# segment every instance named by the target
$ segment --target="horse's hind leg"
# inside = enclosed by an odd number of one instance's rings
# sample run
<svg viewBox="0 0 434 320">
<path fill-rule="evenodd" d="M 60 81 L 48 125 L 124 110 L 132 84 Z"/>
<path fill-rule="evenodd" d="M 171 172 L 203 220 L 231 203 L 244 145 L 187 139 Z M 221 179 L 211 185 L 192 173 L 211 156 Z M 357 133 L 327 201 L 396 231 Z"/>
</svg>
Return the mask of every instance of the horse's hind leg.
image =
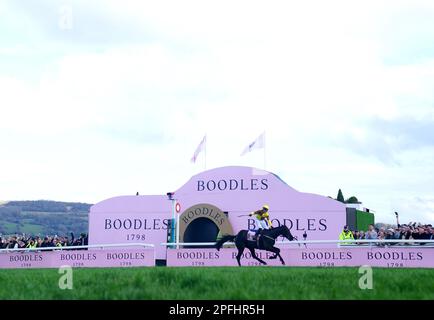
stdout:
<svg viewBox="0 0 434 320">
<path fill-rule="evenodd" d="M 256 254 L 255 250 L 253 248 L 249 248 L 250 251 L 252 255 L 252 257 L 261 263 L 265 265 L 267 264 L 266 262 L 259 258 Z"/>
<path fill-rule="evenodd" d="M 239 245 L 241 246 L 237 246 L 238 252 L 237 256 L 236 257 L 237 261 L 239 266 L 241 266 L 240 260 L 245 248 L 244 245 Z"/>
</svg>

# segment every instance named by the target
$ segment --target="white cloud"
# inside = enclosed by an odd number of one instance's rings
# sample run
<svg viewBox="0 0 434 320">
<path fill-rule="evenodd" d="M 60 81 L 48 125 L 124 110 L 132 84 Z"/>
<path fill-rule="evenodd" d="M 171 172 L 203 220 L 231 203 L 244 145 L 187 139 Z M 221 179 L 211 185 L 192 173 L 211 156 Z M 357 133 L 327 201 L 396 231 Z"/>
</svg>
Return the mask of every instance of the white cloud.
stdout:
<svg viewBox="0 0 434 320">
<path fill-rule="evenodd" d="M 346 196 L 356 195 L 387 221 L 393 200 L 413 196 L 413 191 L 405 188 L 407 180 L 426 197 L 430 191 L 421 185 L 434 182 L 429 161 L 421 161 L 414 170 L 412 153 L 400 155 L 401 166 L 397 168 L 368 157 L 352 153 L 349 147 L 338 143 L 341 136 L 354 135 L 362 140 L 369 136 L 369 129 L 361 120 L 372 117 L 391 119 L 409 116 L 418 119 L 432 112 L 433 60 L 428 59 L 407 65 L 391 65 L 384 62 L 391 49 L 382 41 L 390 36 L 407 4 L 399 2 L 391 13 L 387 2 L 365 2 L 354 6 L 346 1 L 322 2 L 225 2 L 164 2 L 109 1 L 88 3 L 81 1 L 73 3 L 74 29 L 70 34 L 57 30 L 57 22 L 40 24 L 40 20 L 51 21 L 56 4 L 46 0 L 49 15 L 30 9 L 14 15 L 28 17 L 28 26 L 38 25 L 31 34 L 40 41 L 36 47 L 33 40 L 22 40 L 21 46 L 0 47 L 0 55 L 10 55 L 18 50 L 27 63 L 35 62 L 24 75 L 0 71 L 0 141 L 9 156 L 0 158 L 1 178 L 8 185 L 0 185 L 0 193 L 4 199 L 47 198 L 95 202 L 114 195 L 129 193 L 162 193 L 179 187 L 194 173 L 201 169 L 201 158 L 195 167 L 188 162 L 203 134 L 208 133 L 207 167 L 230 165 L 262 166 L 263 158 L 260 150 L 241 158 L 241 150 L 263 130 L 267 130 L 267 168 L 277 173 L 297 190 L 335 196 L 338 188 L 343 188 Z M 427 1 L 412 5 L 413 12 L 422 13 L 433 9 Z M 50 58 L 43 64 L 32 56 L 33 50 Z M 19 39 L 27 27 L 14 25 Z M 394 35 L 394 49 L 399 46 L 399 36 Z M 432 157 L 432 152 L 425 150 L 424 157 Z"/>
</svg>

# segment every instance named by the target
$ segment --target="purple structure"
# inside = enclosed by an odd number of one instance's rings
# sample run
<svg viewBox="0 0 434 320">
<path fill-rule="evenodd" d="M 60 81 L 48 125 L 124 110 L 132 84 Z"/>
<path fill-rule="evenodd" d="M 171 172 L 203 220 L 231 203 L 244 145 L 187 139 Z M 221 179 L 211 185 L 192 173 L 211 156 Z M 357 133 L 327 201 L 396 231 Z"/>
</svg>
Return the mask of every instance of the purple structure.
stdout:
<svg viewBox="0 0 434 320">
<path fill-rule="evenodd" d="M 434 263 L 433 248 L 421 246 L 407 247 L 375 247 L 366 246 L 354 248 L 347 248 L 343 247 L 339 248 L 332 248 L 289 248 L 281 247 L 281 254 L 287 266 L 328 267 L 349 267 L 367 265 L 378 267 L 393 268 L 434 268 Z M 236 256 L 238 251 L 233 248 L 226 248 L 219 251 L 212 249 L 168 249 L 167 260 L 167 266 L 237 266 Z M 257 250 L 256 254 L 271 266 L 281 266 L 279 259 L 269 259 L 273 254 L 269 252 Z M 241 260 L 242 266 L 257 266 L 261 264 L 253 258 L 247 249 L 243 255 Z"/>
<path fill-rule="evenodd" d="M 232 166 L 209 170 L 194 176 L 183 186 L 175 192 L 174 197 L 182 208 L 179 214 L 179 242 L 213 242 L 219 234 L 235 233 L 242 229 L 254 229 L 256 220 L 246 216 L 240 217 L 260 208 L 265 204 L 269 205 L 273 225 L 277 226 L 283 224 L 287 225 L 293 234 L 300 239 L 305 231 L 309 240 L 336 239 L 346 221 L 346 212 L 345 205 L 332 199 L 319 195 L 299 192 L 288 185 L 273 173 L 249 167 Z M 174 211 L 174 203 L 165 195 L 155 195 L 151 196 L 121 196 L 107 199 L 92 206 L 89 216 L 89 244 L 98 244 L 139 242 L 155 244 L 156 259 L 167 260 L 167 249 L 159 244 L 168 240 L 168 232 Z"/>
<path fill-rule="evenodd" d="M 155 266 L 155 257 L 153 248 L 128 248 L 126 249 L 106 249 L 102 250 L 98 249 L 86 250 L 70 250 L 40 251 L 31 249 L 26 252 L 17 252 L 13 250 L 9 250 L 9 252 L 0 252 L 0 269 L 7 268 L 58 268 L 62 266 L 79 267 L 134 267 Z"/>
</svg>

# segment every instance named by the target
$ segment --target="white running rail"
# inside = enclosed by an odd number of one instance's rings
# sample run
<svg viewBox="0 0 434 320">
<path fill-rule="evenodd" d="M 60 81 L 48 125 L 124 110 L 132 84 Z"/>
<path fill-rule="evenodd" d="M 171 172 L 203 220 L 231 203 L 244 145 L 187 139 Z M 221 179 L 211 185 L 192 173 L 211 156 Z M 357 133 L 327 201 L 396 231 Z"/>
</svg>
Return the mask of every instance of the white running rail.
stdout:
<svg viewBox="0 0 434 320">
<path fill-rule="evenodd" d="M 103 244 L 91 245 L 75 246 L 53 247 L 48 247 L 26 248 L 18 248 L 16 249 L 12 248 L 4 249 L 0 249 L 0 253 L 17 252 L 22 252 L 22 251 L 26 252 L 49 251 L 53 251 L 72 250 L 92 248 L 96 248 L 103 249 L 107 248 L 128 247 L 136 247 L 155 248 L 154 244 L 142 243 L 125 243 L 123 244 Z"/>
<path fill-rule="evenodd" d="M 277 241 L 275 245 L 286 245 L 309 244 L 321 244 L 334 243 L 342 245 L 351 245 L 368 244 L 379 245 L 391 243 L 396 244 L 414 244 L 412 245 L 429 244 L 434 245 L 434 240 L 401 239 L 393 240 L 394 239 L 382 240 L 375 239 L 371 240 L 309 240 L 287 241 Z M 161 243 L 161 246 L 213 246 L 217 243 L 213 242 L 203 242 L 193 243 Z M 225 242 L 225 244 L 234 244 L 234 242 Z"/>
</svg>

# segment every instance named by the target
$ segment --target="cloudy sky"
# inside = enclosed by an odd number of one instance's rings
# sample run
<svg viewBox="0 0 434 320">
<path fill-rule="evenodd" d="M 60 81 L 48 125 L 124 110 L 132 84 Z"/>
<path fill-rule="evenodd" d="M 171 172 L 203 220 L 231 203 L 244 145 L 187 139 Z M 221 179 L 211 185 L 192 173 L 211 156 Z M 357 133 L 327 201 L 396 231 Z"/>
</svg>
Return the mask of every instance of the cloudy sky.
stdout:
<svg viewBox="0 0 434 320">
<path fill-rule="evenodd" d="M 0 200 L 43 199 L 96 202 L 115 195 L 134 194 L 159 194 L 176 189 L 204 167 L 203 156 L 194 166 L 189 160 L 204 134 L 208 136 L 207 169 L 234 164 L 263 167 L 263 153 L 259 150 L 240 158 L 242 149 L 265 129 L 267 169 L 278 174 L 296 190 L 334 196 L 341 187 L 345 197 L 355 195 L 368 207 L 377 212 L 377 221 L 393 222 L 393 211 L 399 210 L 403 221 L 434 222 L 434 5 L 433 1 L 176 1 L 29 1 L 23 2 L 2 0 L 0 6 Z"/>
</svg>

